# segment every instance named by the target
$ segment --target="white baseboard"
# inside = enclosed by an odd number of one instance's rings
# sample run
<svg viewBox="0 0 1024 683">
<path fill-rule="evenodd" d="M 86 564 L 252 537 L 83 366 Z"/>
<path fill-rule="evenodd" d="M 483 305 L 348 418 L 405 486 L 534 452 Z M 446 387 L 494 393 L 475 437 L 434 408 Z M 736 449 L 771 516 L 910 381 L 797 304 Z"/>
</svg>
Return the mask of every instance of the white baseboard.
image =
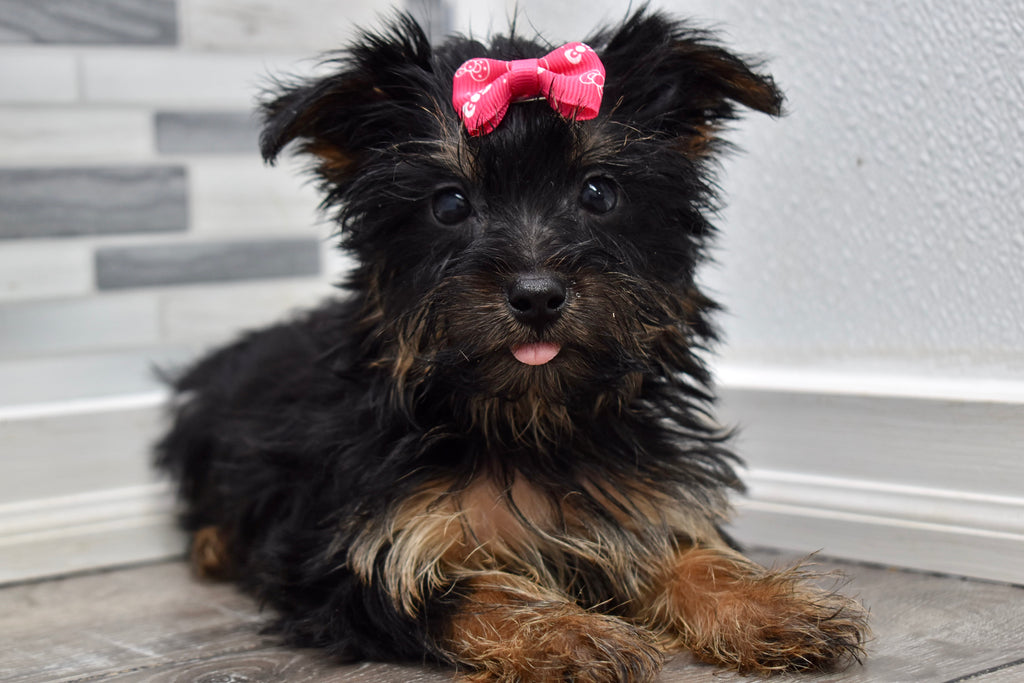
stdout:
<svg viewBox="0 0 1024 683">
<path fill-rule="evenodd" d="M 722 386 L 739 389 L 793 392 L 826 395 L 902 398 L 1014 404 L 1024 404 L 1024 381 L 958 377 L 933 377 L 885 372 L 858 372 L 815 369 L 735 365 L 725 364 L 716 369 L 717 380 Z"/>
<path fill-rule="evenodd" d="M 953 383 L 865 383 L 863 376 L 846 382 L 843 376 L 723 372 L 723 410 L 726 420 L 742 427 L 735 446 L 751 467 L 745 476 L 751 495 L 739 501 L 734 533 L 741 542 L 1015 583 L 1024 583 L 1024 391 L 1012 384 L 963 386 Z M 167 485 L 155 483 L 147 471 L 152 441 L 158 436 L 163 397 L 157 393 L 95 400 L 0 408 L 0 443 L 5 451 L 0 461 L 0 489 L 19 495 L 0 504 L 0 583 L 182 555 L 185 543 L 173 523 L 173 501 Z"/>
<path fill-rule="evenodd" d="M 874 481 L 840 479 L 776 471 L 754 470 L 747 473 L 748 497 L 739 501 L 735 534 L 742 542 L 812 553 L 820 550 L 823 554 L 882 564 L 1024 584 L 1024 497 L 994 496 L 951 490 L 917 488 Z"/>
<path fill-rule="evenodd" d="M 0 584 L 183 555 L 185 542 L 174 524 L 174 500 L 166 483 L 157 483 L 150 467 L 152 442 L 158 437 L 166 394 L 158 391 L 28 404 L 0 406 Z"/>
<path fill-rule="evenodd" d="M 186 540 L 175 527 L 173 497 L 168 486 L 160 483 L 100 491 L 0 505 L 0 584 L 60 575 L 92 569 L 161 559 L 183 555 Z"/>
<path fill-rule="evenodd" d="M 744 543 L 838 556 L 882 564 L 1024 584 L 1024 383 L 796 372 L 728 369 L 721 373 L 725 420 L 740 426 L 736 449 L 751 467 L 746 476 L 750 496 L 740 501 L 734 533 Z"/>
</svg>

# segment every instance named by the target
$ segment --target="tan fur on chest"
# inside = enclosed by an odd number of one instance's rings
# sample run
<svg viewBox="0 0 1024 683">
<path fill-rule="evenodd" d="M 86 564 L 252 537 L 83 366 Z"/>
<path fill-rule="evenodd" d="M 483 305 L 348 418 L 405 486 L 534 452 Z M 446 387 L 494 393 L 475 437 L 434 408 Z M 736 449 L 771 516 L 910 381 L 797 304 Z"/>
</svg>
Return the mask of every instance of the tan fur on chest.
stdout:
<svg viewBox="0 0 1024 683">
<path fill-rule="evenodd" d="M 452 503 L 464 521 L 464 533 L 469 544 L 486 552 L 489 548 L 518 547 L 529 542 L 532 530 L 554 531 L 558 522 L 557 509 L 544 494 L 520 478 L 509 487 L 500 487 L 494 482 L 486 479 L 476 482 L 466 489 L 452 497 Z"/>
<path fill-rule="evenodd" d="M 521 563 L 527 556 L 537 561 L 537 537 L 551 533 L 556 517 L 554 506 L 535 489 L 520 480 L 504 488 L 489 479 L 480 479 L 461 489 L 446 482 L 437 482 L 422 489 L 393 508 L 387 519 L 361 533 L 349 551 L 349 564 L 366 581 L 383 580 L 393 598 L 408 611 L 414 612 L 426 589 L 438 588 L 453 575 L 489 570 L 501 566 Z M 383 577 L 374 577 L 374 564 L 382 551 L 385 555 Z"/>
<path fill-rule="evenodd" d="M 412 615 L 418 611 L 426 592 L 443 588 L 447 583 L 473 574 L 498 570 L 518 574 L 552 590 L 563 590 L 574 558 L 599 566 L 620 585 L 637 591 L 659 557 L 667 555 L 678 538 L 716 538 L 711 517 L 684 512 L 691 509 L 652 491 L 624 492 L 612 486 L 584 485 L 579 491 L 555 498 L 518 475 L 509 485 L 482 477 L 459 489 L 444 481 L 426 486 L 394 507 L 386 518 L 360 532 L 348 552 L 348 565 L 366 582 L 381 581 L 397 604 Z M 384 564 L 381 573 L 373 570 L 381 557 Z"/>
</svg>

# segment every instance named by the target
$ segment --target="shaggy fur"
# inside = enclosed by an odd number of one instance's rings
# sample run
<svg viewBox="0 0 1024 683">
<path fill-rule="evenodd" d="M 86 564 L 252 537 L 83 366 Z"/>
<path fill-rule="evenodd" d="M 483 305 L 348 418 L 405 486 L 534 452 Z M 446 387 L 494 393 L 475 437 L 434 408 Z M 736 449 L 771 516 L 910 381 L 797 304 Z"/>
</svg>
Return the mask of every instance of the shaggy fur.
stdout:
<svg viewBox="0 0 1024 683">
<path fill-rule="evenodd" d="M 218 350 L 176 377 L 175 423 L 159 446 L 159 465 L 178 479 L 198 572 L 231 577 L 279 614 L 279 630 L 295 644 L 321 647 L 342 658 L 440 660 L 475 681 L 648 681 L 658 673 L 665 652 L 686 648 L 701 659 L 745 672 L 834 668 L 859 655 L 866 630 L 862 608 L 795 571 L 769 572 L 741 556 L 720 530 L 730 515 L 729 491 L 741 489 L 725 432 L 713 421 L 710 376 L 701 355 L 716 338 L 710 318 L 716 307 L 693 279 L 712 237 L 713 165 L 722 130 L 740 106 L 778 116 L 783 97 L 759 66 L 723 50 L 709 34 L 643 9 L 618 26 L 589 37 L 608 71 L 601 114 L 591 121 L 566 121 L 541 100 L 515 103 L 494 133 L 468 137 L 451 104 L 452 74 L 467 58 L 537 58 L 552 48 L 513 34 L 483 43 L 456 37 L 433 49 L 416 23 L 405 17 L 335 57 L 331 76 L 279 85 L 263 105 L 262 153 L 271 162 L 289 145 L 308 155 L 340 230 L 341 246 L 357 257 L 347 296 Z M 520 363 L 511 350 L 540 342 L 559 347 L 558 356 L 542 366 Z"/>
</svg>

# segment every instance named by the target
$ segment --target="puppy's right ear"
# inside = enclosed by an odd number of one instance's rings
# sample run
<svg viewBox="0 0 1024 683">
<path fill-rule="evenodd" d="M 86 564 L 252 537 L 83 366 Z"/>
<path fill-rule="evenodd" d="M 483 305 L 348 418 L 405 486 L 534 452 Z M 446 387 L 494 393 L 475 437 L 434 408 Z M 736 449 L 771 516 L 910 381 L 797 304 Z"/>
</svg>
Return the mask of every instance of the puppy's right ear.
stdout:
<svg viewBox="0 0 1024 683">
<path fill-rule="evenodd" d="M 726 124 L 737 117 L 740 106 L 775 116 L 782 115 L 784 97 L 769 74 L 759 72 L 759 61 L 741 58 L 718 45 L 712 35 L 642 6 L 622 26 L 592 38 L 608 71 L 603 105 L 611 119 L 620 121 L 631 127 L 675 140 L 675 148 L 694 158 L 702 159 L 712 156 L 723 146 L 719 136 Z"/>
<path fill-rule="evenodd" d="M 318 171 L 328 180 L 341 183 L 358 170 L 368 151 L 415 135 L 423 124 L 419 103 L 431 84 L 431 47 L 424 32 L 411 16 L 402 15 L 381 34 L 365 33 L 355 45 L 328 63 L 337 69 L 328 76 L 274 86 L 259 107 L 264 121 L 259 146 L 264 160 L 272 165 L 285 148 L 294 142 L 298 143 L 297 151 L 316 156 Z"/>
</svg>

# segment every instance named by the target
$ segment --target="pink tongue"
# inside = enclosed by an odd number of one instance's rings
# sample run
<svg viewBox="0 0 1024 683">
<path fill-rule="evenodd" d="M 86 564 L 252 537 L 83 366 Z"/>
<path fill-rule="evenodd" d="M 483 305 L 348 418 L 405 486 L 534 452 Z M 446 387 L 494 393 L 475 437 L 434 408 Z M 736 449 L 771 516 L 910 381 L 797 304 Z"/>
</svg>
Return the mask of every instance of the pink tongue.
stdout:
<svg viewBox="0 0 1024 683">
<path fill-rule="evenodd" d="M 552 360 L 560 352 L 560 345 L 554 343 L 542 342 L 521 345 L 513 348 L 512 352 L 516 359 L 522 363 L 533 366 L 542 365 Z"/>
</svg>

